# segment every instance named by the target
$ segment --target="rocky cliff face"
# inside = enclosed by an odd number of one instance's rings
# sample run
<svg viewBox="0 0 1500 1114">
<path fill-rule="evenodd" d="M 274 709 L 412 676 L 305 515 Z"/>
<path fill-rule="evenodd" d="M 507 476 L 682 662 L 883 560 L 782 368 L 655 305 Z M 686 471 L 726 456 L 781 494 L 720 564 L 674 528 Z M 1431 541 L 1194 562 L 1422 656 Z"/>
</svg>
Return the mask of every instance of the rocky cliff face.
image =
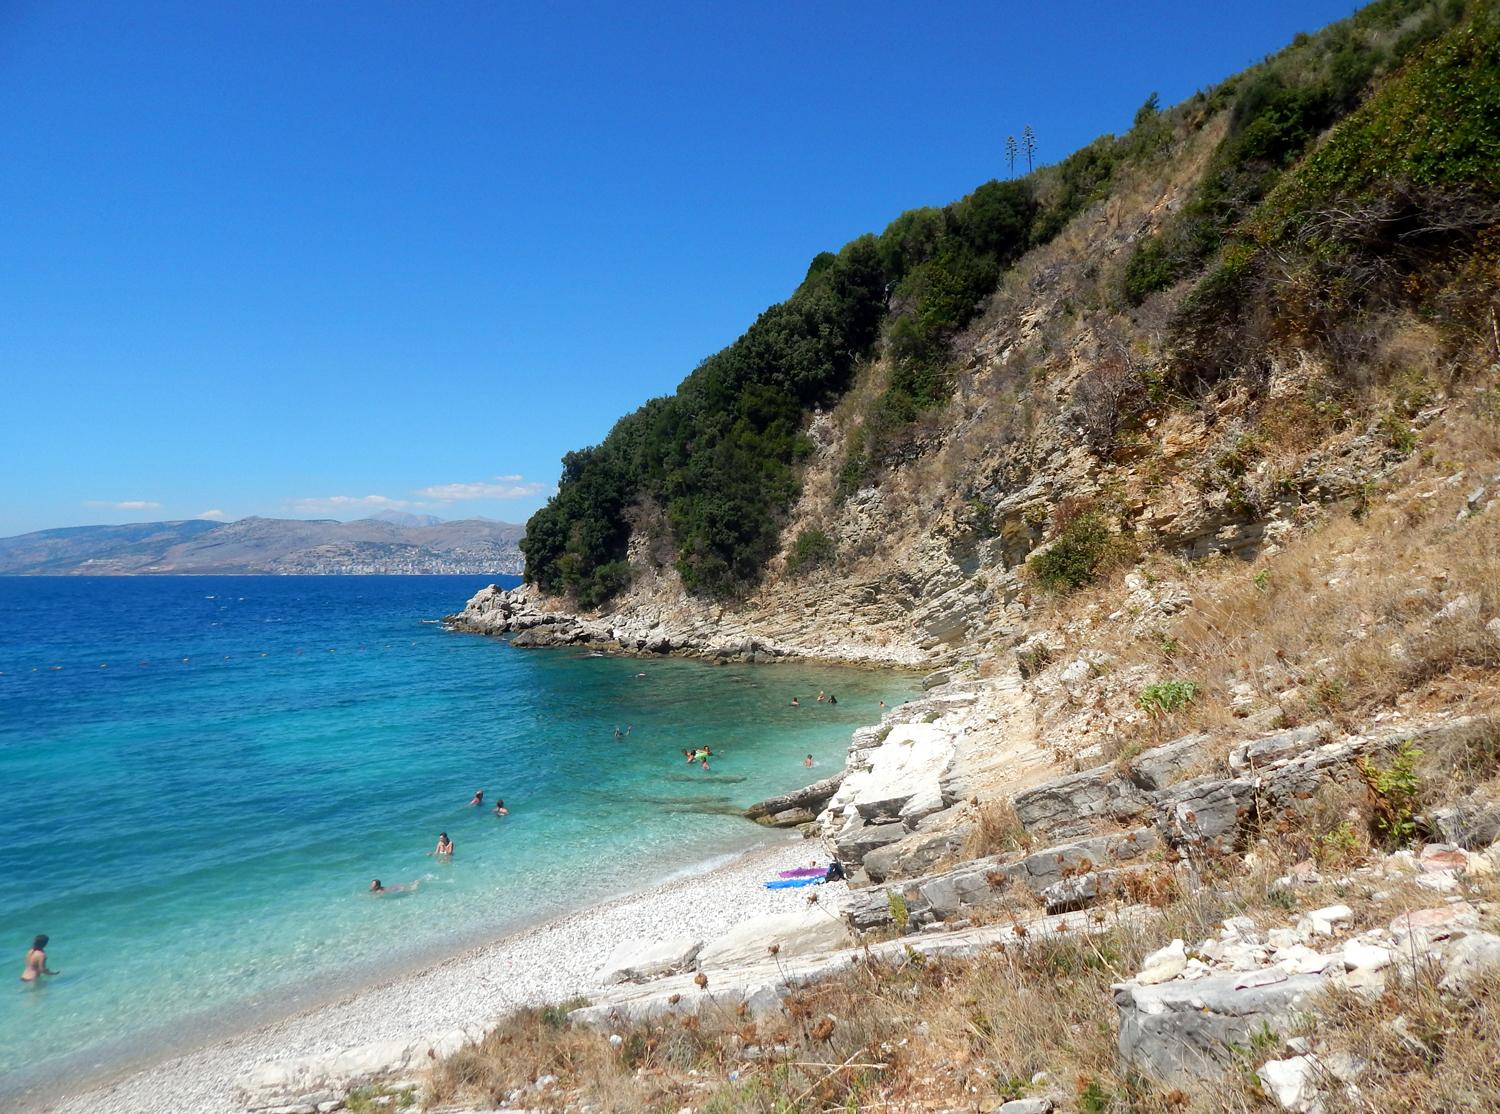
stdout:
<svg viewBox="0 0 1500 1114">
<path fill-rule="evenodd" d="M 629 549 L 632 586 L 600 612 L 579 612 L 532 589 L 480 593 L 451 621 L 457 629 L 512 635 L 515 645 L 575 644 L 637 653 L 679 653 L 757 661 L 800 655 L 935 668 L 994 653 L 1026 637 L 1030 611 L 1040 595 L 1026 572 L 1027 559 L 1055 544 L 1062 525 L 1080 510 L 1098 510 L 1132 547 L 1191 560 L 1226 554 L 1248 561 L 1318 515 L 1320 506 L 1357 498 L 1409 453 L 1390 433 L 1388 414 L 1375 404 L 1320 424 L 1307 399 L 1332 373 L 1309 352 L 1289 348 L 1255 385 L 1232 377 L 1192 405 L 1159 406 L 1127 433 L 1114 430 L 1103 445 L 1096 381 L 1124 366 L 1142 383 L 1163 376 L 1162 324 L 1174 300 L 1166 294 L 1131 315 L 1112 309 L 1111 282 L 1133 244 L 1149 236 L 1185 201 L 1222 133 L 1222 122 L 1195 133 L 1159 176 L 1130 179 L 1008 273 L 985 315 L 956 343 L 959 371 L 951 403 L 918 424 L 909 445 L 854 493 L 839 493 L 839 476 L 851 435 L 868 420 L 864 405 L 890 374 L 880 360 L 863 369 L 861 384 L 834 409 L 813 415 L 807 432 L 816 448 L 803 476 L 802 493 L 782 532 L 782 548 L 759 587 L 743 600 L 713 603 L 687 594 L 671 562 L 663 518 L 652 506 L 637 507 Z M 816 567 L 797 569 L 791 555 L 797 536 L 814 527 L 834 540 L 834 556 Z M 1436 406 L 1418 406 L 1405 428 L 1416 434 L 1439 413 Z"/>
</svg>

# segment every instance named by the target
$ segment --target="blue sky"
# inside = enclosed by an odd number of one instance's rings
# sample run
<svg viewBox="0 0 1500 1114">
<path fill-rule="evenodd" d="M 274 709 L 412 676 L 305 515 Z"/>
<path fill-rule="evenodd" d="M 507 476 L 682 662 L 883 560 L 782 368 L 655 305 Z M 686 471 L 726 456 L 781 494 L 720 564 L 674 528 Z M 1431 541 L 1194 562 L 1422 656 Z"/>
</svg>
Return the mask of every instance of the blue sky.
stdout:
<svg viewBox="0 0 1500 1114">
<path fill-rule="evenodd" d="M 562 452 L 598 441 L 619 415 L 664 392 L 797 284 L 810 258 L 919 205 L 946 203 L 1003 171 L 1003 137 L 1031 123 L 1050 162 L 1106 131 L 1122 131 L 1150 91 L 1171 104 L 1352 9 L 1348 0 L 1234 4 L 1096 3 L 535 4 L 0 0 L 0 536 L 67 524 L 249 514 L 351 518 L 382 509 L 523 520 L 552 490 Z"/>
</svg>

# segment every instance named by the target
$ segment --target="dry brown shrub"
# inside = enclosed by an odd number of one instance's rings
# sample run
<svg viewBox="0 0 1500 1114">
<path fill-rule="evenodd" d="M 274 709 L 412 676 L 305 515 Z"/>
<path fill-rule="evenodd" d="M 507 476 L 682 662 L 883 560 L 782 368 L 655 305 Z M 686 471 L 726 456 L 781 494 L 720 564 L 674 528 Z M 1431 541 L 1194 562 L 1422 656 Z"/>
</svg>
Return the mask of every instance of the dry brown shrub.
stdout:
<svg viewBox="0 0 1500 1114">
<path fill-rule="evenodd" d="M 980 804 L 976 813 L 974 826 L 963 847 L 962 855 L 963 859 L 975 859 L 1029 847 L 1032 840 L 1017 816 L 1012 802 L 1009 798 L 986 801 Z"/>
</svg>

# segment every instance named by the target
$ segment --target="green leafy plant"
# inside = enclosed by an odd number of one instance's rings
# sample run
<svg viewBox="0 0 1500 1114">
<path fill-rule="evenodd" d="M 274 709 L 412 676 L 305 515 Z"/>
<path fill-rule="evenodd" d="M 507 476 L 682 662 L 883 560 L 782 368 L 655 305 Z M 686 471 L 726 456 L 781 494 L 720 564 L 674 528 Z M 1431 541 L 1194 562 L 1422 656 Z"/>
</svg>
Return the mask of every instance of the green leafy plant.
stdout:
<svg viewBox="0 0 1500 1114">
<path fill-rule="evenodd" d="M 1145 686 L 1137 697 L 1137 704 L 1155 720 L 1175 713 L 1194 703 L 1201 687 L 1192 680 L 1170 680 L 1158 682 Z"/>
<path fill-rule="evenodd" d="M 905 933 L 908 927 L 910 915 L 908 906 L 903 896 L 895 891 L 888 891 L 887 896 L 888 907 L 896 926 L 901 933 Z"/>
<path fill-rule="evenodd" d="M 538 1017 L 542 1024 L 549 1028 L 556 1029 L 561 1029 L 566 1027 L 568 1023 L 568 1014 L 589 1004 L 588 998 L 576 997 L 566 1001 L 545 1006 L 538 1012 Z"/>
<path fill-rule="evenodd" d="M 1107 518 L 1099 511 L 1086 511 L 1071 519 L 1048 549 L 1031 557 L 1028 562 L 1030 573 L 1038 585 L 1049 591 L 1060 593 L 1070 591 L 1091 583 L 1108 568 L 1126 557 L 1132 551 L 1129 542 L 1112 529 Z"/>
<path fill-rule="evenodd" d="M 787 570 L 789 574 L 795 576 L 810 569 L 830 562 L 835 555 L 836 547 L 832 538 L 822 530 L 816 527 L 808 527 L 799 532 L 787 560 Z"/>
<path fill-rule="evenodd" d="M 1112 1105 L 1112 1098 L 1095 1077 L 1082 1081 L 1078 1095 L 1078 1109 L 1084 1114 L 1107 1114 Z"/>
<path fill-rule="evenodd" d="M 1424 753 L 1408 739 L 1400 744 L 1389 765 L 1379 766 L 1367 759 L 1361 760 L 1359 768 L 1374 797 L 1373 825 L 1376 833 L 1387 846 L 1399 846 L 1410 841 L 1416 833 L 1415 813 L 1421 786 L 1416 764 Z"/>
<path fill-rule="evenodd" d="M 1347 687 L 1342 679 L 1335 677 L 1319 677 L 1313 686 L 1312 703 L 1326 713 L 1334 713 L 1342 706 Z"/>
<path fill-rule="evenodd" d="M 1252 578 L 1253 585 L 1256 590 L 1263 593 L 1269 589 L 1271 577 L 1271 570 L 1267 568 L 1263 568 L 1255 573 Z"/>
<path fill-rule="evenodd" d="M 416 1093 L 413 1088 L 396 1089 L 378 1085 L 358 1088 L 350 1092 L 345 1099 L 345 1107 L 352 1114 L 373 1114 L 377 1111 L 395 1111 L 413 1106 L 416 1102 Z"/>
<path fill-rule="evenodd" d="M 1002 1103 L 1019 1099 L 1025 1097 L 1030 1082 L 1025 1078 L 1020 1076 L 1012 1076 L 1004 1077 L 998 1076 L 992 1081 L 997 1097 Z"/>
<path fill-rule="evenodd" d="M 1319 837 L 1316 852 L 1316 857 L 1319 864 L 1326 868 L 1338 869 L 1349 864 L 1357 859 L 1364 848 L 1352 821 L 1346 819 L 1333 829 Z"/>
<path fill-rule="evenodd" d="M 1403 455 L 1409 455 L 1415 449 L 1417 442 L 1416 434 L 1408 420 L 1402 415 L 1392 411 L 1383 415 L 1378 424 L 1378 429 L 1382 437 L 1390 447 Z"/>
</svg>

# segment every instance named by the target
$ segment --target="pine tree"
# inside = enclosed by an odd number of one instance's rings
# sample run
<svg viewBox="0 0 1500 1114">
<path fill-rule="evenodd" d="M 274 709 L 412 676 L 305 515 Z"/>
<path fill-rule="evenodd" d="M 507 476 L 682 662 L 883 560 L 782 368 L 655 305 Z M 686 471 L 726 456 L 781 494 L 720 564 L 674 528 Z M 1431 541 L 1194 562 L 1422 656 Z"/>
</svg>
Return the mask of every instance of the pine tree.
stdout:
<svg viewBox="0 0 1500 1114">
<path fill-rule="evenodd" d="M 1005 145 L 1005 154 L 1008 165 L 1009 175 L 1013 178 L 1015 167 L 1015 161 L 1017 156 L 1018 150 L 1016 137 L 1013 134 L 1007 137 Z"/>
<path fill-rule="evenodd" d="M 1032 172 L 1034 155 L 1037 148 L 1036 138 L 1032 128 L 1029 124 L 1024 127 L 1022 135 L 1022 141 L 1028 165 L 1028 173 Z"/>
</svg>

